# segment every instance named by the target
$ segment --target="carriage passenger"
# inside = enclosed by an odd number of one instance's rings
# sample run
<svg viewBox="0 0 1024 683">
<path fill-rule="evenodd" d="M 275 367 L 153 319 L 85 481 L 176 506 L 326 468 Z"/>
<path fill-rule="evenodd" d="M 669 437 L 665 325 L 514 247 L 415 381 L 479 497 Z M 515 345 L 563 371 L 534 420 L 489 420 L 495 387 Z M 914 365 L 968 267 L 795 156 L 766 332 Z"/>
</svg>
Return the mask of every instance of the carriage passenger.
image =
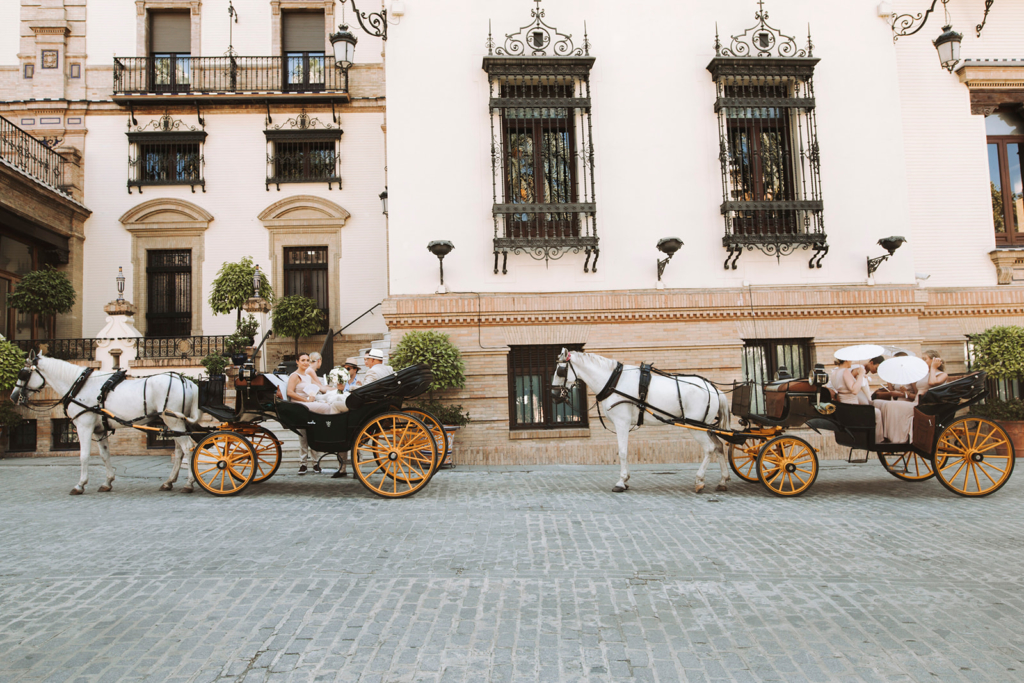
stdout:
<svg viewBox="0 0 1024 683">
<path fill-rule="evenodd" d="M 309 353 L 309 366 L 306 373 L 309 378 L 309 382 L 317 387 L 320 393 L 326 393 L 333 388 L 323 381 L 318 374 L 318 372 L 322 364 L 322 357 L 320 353 L 316 352 Z"/>
<path fill-rule="evenodd" d="M 929 370 L 929 374 L 917 383 L 916 387 L 918 395 L 922 395 L 932 388 L 945 384 L 948 380 L 948 375 L 945 371 L 944 362 L 937 352 L 929 349 L 922 354 L 923 360 L 928 364 Z"/>
<path fill-rule="evenodd" d="M 871 401 L 864 388 L 867 384 L 867 366 L 874 365 L 874 359 L 856 365 L 849 361 L 839 361 L 837 366 L 831 373 L 831 384 L 837 395 L 838 400 L 842 403 L 854 405 L 871 405 Z M 881 444 L 884 440 L 883 421 L 880 409 L 875 405 L 875 442 Z"/>
<path fill-rule="evenodd" d="M 288 400 L 304 404 L 310 411 L 320 414 L 335 414 L 342 411 L 337 404 L 316 400 L 319 390 L 318 386 L 309 381 L 310 358 L 309 354 L 300 354 L 297 360 L 297 370 L 290 375 L 285 392 Z M 297 430 L 300 448 L 300 463 L 299 474 L 305 474 L 307 470 L 307 461 L 312 453 L 314 465 L 314 471 L 319 471 L 319 467 L 316 463 L 318 458 L 317 452 L 309 448 L 305 430 Z"/>
<path fill-rule="evenodd" d="M 362 380 L 357 382 L 357 386 L 364 386 L 395 373 L 391 366 L 384 364 L 384 354 L 382 350 L 378 349 L 370 349 L 364 356 L 364 362 L 368 369 Z"/>
</svg>

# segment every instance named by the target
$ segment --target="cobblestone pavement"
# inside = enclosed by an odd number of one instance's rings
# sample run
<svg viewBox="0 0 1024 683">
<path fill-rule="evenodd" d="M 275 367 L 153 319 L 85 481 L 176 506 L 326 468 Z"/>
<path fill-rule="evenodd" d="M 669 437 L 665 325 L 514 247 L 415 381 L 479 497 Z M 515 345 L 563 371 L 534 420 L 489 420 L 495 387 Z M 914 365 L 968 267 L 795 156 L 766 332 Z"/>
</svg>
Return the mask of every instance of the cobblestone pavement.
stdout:
<svg viewBox="0 0 1024 683">
<path fill-rule="evenodd" d="M 169 464 L 167 458 L 119 458 L 114 493 L 98 494 L 102 468 L 93 468 L 87 496 L 67 496 L 78 475 L 77 459 L 0 460 L 0 682 L 59 681 L 559 681 L 1024 681 L 1024 482 L 1014 481 L 988 499 L 959 499 L 934 481 L 912 484 L 894 480 L 877 465 L 825 464 L 812 492 L 799 499 L 772 498 L 757 486 L 736 481 L 727 493 L 695 495 L 692 465 L 635 468 L 630 492 L 612 494 L 616 469 L 565 467 L 442 471 L 421 494 L 406 500 L 375 499 L 352 480 L 285 473 L 232 499 L 156 490 Z"/>
</svg>

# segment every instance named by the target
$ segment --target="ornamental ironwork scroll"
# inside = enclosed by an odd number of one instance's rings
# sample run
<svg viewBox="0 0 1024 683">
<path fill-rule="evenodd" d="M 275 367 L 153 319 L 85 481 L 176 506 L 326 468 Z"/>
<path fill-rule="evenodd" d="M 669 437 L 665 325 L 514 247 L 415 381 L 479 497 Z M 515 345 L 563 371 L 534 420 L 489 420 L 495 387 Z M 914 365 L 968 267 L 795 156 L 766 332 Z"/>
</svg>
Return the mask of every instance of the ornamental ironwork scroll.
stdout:
<svg viewBox="0 0 1024 683">
<path fill-rule="evenodd" d="M 742 33 L 731 36 L 730 47 L 723 47 L 718 35 L 717 26 L 715 44 L 716 56 L 731 57 L 773 57 L 794 58 L 813 57 L 813 46 L 809 29 L 806 49 L 800 49 L 794 37 L 786 35 L 767 23 L 769 16 L 763 6 L 765 0 L 758 0 L 759 9 L 755 14 L 756 23 Z"/>
<path fill-rule="evenodd" d="M 926 11 L 915 14 L 911 13 L 903 14 L 892 13 L 892 20 L 893 42 L 897 42 L 899 38 L 916 34 L 923 29 L 931 15 L 935 12 L 939 2 L 941 1 L 946 24 L 951 24 L 947 5 L 949 0 L 932 0 L 931 4 Z M 985 0 L 985 6 L 982 21 L 975 28 L 977 38 L 980 36 L 987 22 L 994 0 Z"/>
<path fill-rule="evenodd" d="M 572 35 L 563 33 L 544 21 L 545 11 L 540 5 L 542 0 L 533 0 L 537 5 L 531 12 L 532 22 L 520 28 L 517 32 L 505 34 L 504 45 L 496 47 L 489 28 L 487 44 L 488 55 L 511 56 L 548 56 L 549 48 L 552 56 L 588 56 L 590 45 L 584 23 L 584 40 L 581 47 L 576 47 L 572 40 Z"/>
</svg>

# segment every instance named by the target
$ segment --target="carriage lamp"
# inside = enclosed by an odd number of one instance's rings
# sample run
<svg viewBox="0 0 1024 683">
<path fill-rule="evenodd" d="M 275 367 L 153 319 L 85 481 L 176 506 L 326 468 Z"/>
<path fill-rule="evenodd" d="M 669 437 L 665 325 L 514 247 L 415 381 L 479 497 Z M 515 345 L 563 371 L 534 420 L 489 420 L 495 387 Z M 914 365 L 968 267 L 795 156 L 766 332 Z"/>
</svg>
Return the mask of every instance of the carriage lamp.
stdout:
<svg viewBox="0 0 1024 683">
<path fill-rule="evenodd" d="M 879 240 L 878 244 L 887 250 L 888 254 L 873 258 L 867 257 L 867 267 L 868 277 L 870 278 L 883 261 L 887 260 L 902 244 L 906 242 L 905 238 L 901 236 L 891 236 Z"/>
<path fill-rule="evenodd" d="M 260 270 L 259 265 L 256 265 L 254 269 L 253 276 L 253 297 L 260 297 L 261 281 L 261 274 Z"/>
<path fill-rule="evenodd" d="M 665 269 L 668 263 L 674 255 L 684 244 L 682 240 L 676 237 L 667 237 L 659 240 L 657 244 L 657 249 L 666 255 L 666 258 L 658 261 L 657 266 L 658 280 L 660 284 Z"/>
<path fill-rule="evenodd" d="M 343 23 L 339 25 L 339 31 L 330 35 L 329 38 L 333 48 L 336 67 L 345 70 L 349 69 L 354 64 L 354 51 L 358 38 L 350 32 L 347 25 Z"/>
<path fill-rule="evenodd" d="M 427 245 L 427 249 L 439 259 L 440 271 L 440 283 L 439 292 L 445 290 L 443 275 L 443 258 L 451 252 L 454 248 L 453 242 L 446 240 L 436 240 L 431 242 Z"/>
<path fill-rule="evenodd" d="M 123 274 L 123 268 L 119 266 L 119 271 L 116 277 L 116 282 L 118 294 L 117 301 L 124 301 L 123 295 L 125 287 L 125 278 Z"/>
<path fill-rule="evenodd" d="M 960 33 L 953 31 L 951 24 L 943 27 L 943 32 L 932 42 L 937 51 L 940 60 L 941 66 L 951 73 L 960 60 L 960 54 L 961 42 L 963 37 Z"/>
<path fill-rule="evenodd" d="M 386 186 L 382 193 L 380 193 L 379 198 L 382 204 L 382 211 L 383 215 L 388 216 L 388 191 Z"/>
</svg>

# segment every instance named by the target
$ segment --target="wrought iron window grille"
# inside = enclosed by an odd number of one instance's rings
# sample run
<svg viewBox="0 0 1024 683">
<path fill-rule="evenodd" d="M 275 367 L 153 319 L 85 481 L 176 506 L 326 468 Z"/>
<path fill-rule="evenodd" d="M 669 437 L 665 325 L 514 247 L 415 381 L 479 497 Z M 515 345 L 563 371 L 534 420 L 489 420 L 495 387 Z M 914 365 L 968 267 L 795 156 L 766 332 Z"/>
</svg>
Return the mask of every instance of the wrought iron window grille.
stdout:
<svg viewBox="0 0 1024 683">
<path fill-rule="evenodd" d="M 589 55 L 590 43 L 585 31 L 582 46 L 574 46 L 571 34 L 564 34 L 545 22 L 539 0 L 533 0 L 537 6 L 531 10 L 532 21 L 514 33 L 506 34 L 504 45 L 496 47 L 489 28 L 483 67 L 489 78 L 494 246 L 494 273 L 507 273 L 507 255 L 525 253 L 538 260 L 554 261 L 569 253 L 585 253 L 584 272 L 595 272 L 600 249 L 597 234 L 590 81 L 589 77 L 595 58 Z"/>
<path fill-rule="evenodd" d="M 134 186 L 141 195 L 143 186 L 176 185 L 189 185 L 194 194 L 198 185 L 205 193 L 204 163 L 203 147 L 207 136 L 201 112 L 197 109 L 198 126 L 193 126 L 172 117 L 167 113 L 142 125 L 138 124 L 133 112 L 129 113 L 128 129 L 129 151 L 129 174 L 127 186 L 130 195 Z"/>
<path fill-rule="evenodd" d="M 285 247 L 283 254 L 283 269 L 285 282 L 284 291 L 285 296 L 299 295 L 312 299 L 316 302 L 323 315 L 321 329 L 315 334 L 323 334 L 327 332 L 330 318 L 330 303 L 328 278 L 329 270 L 329 249 L 325 246 L 313 246 L 311 247 Z"/>
<path fill-rule="evenodd" d="M 587 391 L 582 382 L 571 390 L 569 402 L 557 405 L 551 400 L 550 383 L 555 371 L 556 359 L 563 346 L 572 351 L 583 351 L 583 344 L 565 344 L 561 345 L 537 345 L 511 346 L 508 356 L 508 366 L 509 424 L 510 430 L 588 428 Z"/>
<path fill-rule="evenodd" d="M 274 184 L 280 192 L 280 185 L 284 183 L 304 183 L 327 182 L 330 190 L 336 184 L 341 189 L 339 144 L 343 131 L 340 126 L 322 122 L 302 111 L 299 115 L 280 124 L 271 126 L 272 122 L 268 114 L 265 134 L 267 142 L 267 166 L 266 189 Z"/>
<path fill-rule="evenodd" d="M 754 25 L 731 38 L 729 45 L 724 47 L 716 29 L 715 56 L 707 67 L 718 90 L 714 109 L 718 117 L 723 201 L 720 208 L 726 225 L 723 245 L 728 253 L 723 268 L 735 270 L 741 252 L 757 250 L 778 259 L 799 249 L 813 251 L 807 267 L 820 268 L 828 248 L 824 226 L 820 171 L 821 156 L 817 136 L 813 72 L 818 59 L 813 56 L 813 44 L 809 30 L 806 47 L 801 48 L 794 39 L 768 24 L 768 14 L 759 0 Z"/>
</svg>

